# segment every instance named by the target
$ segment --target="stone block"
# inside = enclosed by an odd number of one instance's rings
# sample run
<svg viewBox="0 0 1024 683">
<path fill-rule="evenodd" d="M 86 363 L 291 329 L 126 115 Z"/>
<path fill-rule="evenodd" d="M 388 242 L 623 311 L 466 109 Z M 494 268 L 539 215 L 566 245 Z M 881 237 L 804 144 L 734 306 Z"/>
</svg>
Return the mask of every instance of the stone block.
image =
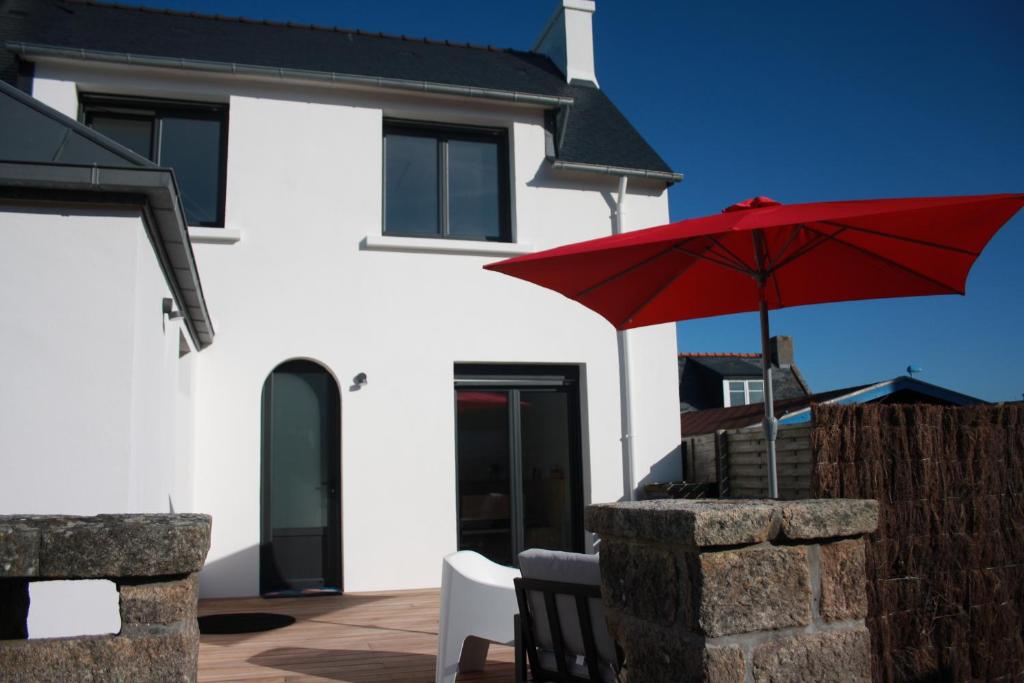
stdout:
<svg viewBox="0 0 1024 683">
<path fill-rule="evenodd" d="M 692 649 L 688 668 L 693 680 L 711 683 L 741 683 L 745 681 L 746 665 L 742 649 L 736 645 L 708 645 L 704 647 Z"/>
<path fill-rule="evenodd" d="M 10 528 L 36 530 L 39 535 L 37 562 L 31 576 L 52 579 L 82 579 L 145 576 L 183 575 L 197 572 L 202 566 L 209 548 L 211 519 L 208 515 L 192 514 L 129 514 L 125 515 L 101 515 L 92 517 L 58 516 L 0 516 L 0 531 Z"/>
<path fill-rule="evenodd" d="M 820 539 L 847 536 L 856 536 L 874 532 L 878 524 L 878 503 L 874 500 L 848 499 L 816 499 L 779 503 L 779 509 L 781 516 L 781 534 L 789 539 L 798 540 Z"/>
<path fill-rule="evenodd" d="M 627 617 L 610 619 L 610 629 L 625 654 L 623 673 L 630 683 L 675 683 L 682 681 L 725 683 L 742 683 L 745 679 L 745 665 L 743 651 L 738 645 L 707 645 L 702 638 L 684 638 L 679 631 L 653 625 L 644 621 Z"/>
<path fill-rule="evenodd" d="M 0 578 L 17 577 L 33 577 L 38 574 L 40 535 L 39 530 L 17 523 L 5 522 L 0 516 Z"/>
<path fill-rule="evenodd" d="M 871 681 L 870 637 L 867 629 L 861 626 L 855 629 L 831 631 L 800 635 L 766 642 L 756 647 L 752 653 L 753 677 L 755 683 L 788 683 L 830 681 L 840 682 Z"/>
<path fill-rule="evenodd" d="M 865 548 L 863 539 L 843 541 L 822 545 L 820 549 L 821 589 L 820 613 L 827 622 L 841 620 L 864 619 L 868 612 L 865 569 Z"/>
<path fill-rule="evenodd" d="M 198 628 L 195 622 L 183 622 L 176 627 L 169 627 L 162 632 L 135 636 L 127 635 L 4 641 L 0 641 L 0 679 L 18 681 L 57 681 L 132 682 L 142 681 L 181 682 L 195 681 L 197 673 Z"/>
<path fill-rule="evenodd" d="M 197 574 L 193 574 L 188 577 L 178 580 L 162 582 L 127 584 L 118 585 L 120 597 L 120 614 L 122 624 L 169 624 L 185 619 L 196 619 L 198 593 L 197 586 Z"/>
<path fill-rule="evenodd" d="M 667 550 L 616 540 L 611 540 L 602 545 L 600 556 L 603 597 L 610 607 L 621 610 L 627 614 L 659 624 L 668 626 L 674 623 L 679 606 L 679 579 L 674 556 Z"/>
<path fill-rule="evenodd" d="M 664 499 L 656 500 L 589 505 L 585 512 L 585 525 L 588 530 L 602 535 L 651 540 L 661 543 L 674 543 L 697 548 L 703 547 L 760 543 L 774 537 L 777 531 L 776 503 L 769 501 L 689 500 Z"/>
<path fill-rule="evenodd" d="M 697 630 L 712 637 L 811 624 L 812 619 L 810 575 L 806 548 L 798 546 L 763 546 L 753 548 L 701 554 L 695 557 L 697 589 L 694 611 Z"/>
</svg>

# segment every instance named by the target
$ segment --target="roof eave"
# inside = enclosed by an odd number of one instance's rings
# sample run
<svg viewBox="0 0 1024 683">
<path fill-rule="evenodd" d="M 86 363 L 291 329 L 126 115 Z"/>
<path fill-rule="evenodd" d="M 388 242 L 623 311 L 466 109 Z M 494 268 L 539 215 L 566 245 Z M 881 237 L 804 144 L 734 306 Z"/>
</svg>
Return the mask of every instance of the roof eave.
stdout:
<svg viewBox="0 0 1024 683">
<path fill-rule="evenodd" d="M 545 107 L 558 107 L 570 105 L 575 101 L 571 97 L 440 83 L 434 82 L 324 71 L 265 66 L 196 59 L 166 57 L 27 43 L 19 41 L 5 41 L 4 48 L 26 58 L 48 58 L 82 60 L 123 65 L 179 69 L 220 74 L 252 76 L 285 80 L 295 80 L 374 88 L 496 101 Z"/>
<path fill-rule="evenodd" d="M 117 193 L 139 197 L 144 213 L 144 224 L 169 288 L 182 311 L 184 323 L 196 348 L 201 350 L 213 343 L 214 329 L 206 304 L 189 238 L 175 178 L 171 170 L 153 167 L 126 168 L 31 162 L 0 161 L 0 187 L 15 190 L 29 190 L 55 194 L 53 201 L 62 201 L 60 193 L 99 194 Z"/>
<path fill-rule="evenodd" d="M 570 161 L 553 158 L 547 158 L 553 169 L 588 173 L 648 179 L 665 182 L 669 185 L 682 181 L 684 177 L 681 173 L 613 166 Z"/>
</svg>

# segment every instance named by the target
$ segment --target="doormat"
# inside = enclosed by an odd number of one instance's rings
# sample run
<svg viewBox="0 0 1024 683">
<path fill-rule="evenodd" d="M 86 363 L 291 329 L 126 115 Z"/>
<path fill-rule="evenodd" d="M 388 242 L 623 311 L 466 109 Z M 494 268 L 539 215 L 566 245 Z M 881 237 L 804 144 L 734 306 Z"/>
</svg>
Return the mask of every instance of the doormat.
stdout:
<svg viewBox="0 0 1024 683">
<path fill-rule="evenodd" d="M 257 613 L 235 613 L 207 615 L 198 617 L 199 630 L 201 634 L 237 634 L 267 631 L 284 627 L 292 624 L 296 621 L 294 617 L 282 614 L 255 612 Z"/>
</svg>

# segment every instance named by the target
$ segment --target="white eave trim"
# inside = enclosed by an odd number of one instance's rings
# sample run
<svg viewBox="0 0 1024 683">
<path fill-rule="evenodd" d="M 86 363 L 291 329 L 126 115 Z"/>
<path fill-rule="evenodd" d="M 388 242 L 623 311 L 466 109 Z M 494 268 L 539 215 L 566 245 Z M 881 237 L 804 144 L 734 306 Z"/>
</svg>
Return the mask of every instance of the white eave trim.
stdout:
<svg viewBox="0 0 1024 683">
<path fill-rule="evenodd" d="M 491 100 L 549 107 L 558 107 L 573 104 L 573 98 L 524 92 L 437 83 L 433 82 L 301 69 L 272 67 L 195 59 L 166 57 L 33 44 L 7 40 L 3 47 L 26 58 L 58 58 L 160 68 L 171 68 L 234 75 L 242 75 L 289 80 L 299 80 L 334 83 L 346 85 Z"/>
<path fill-rule="evenodd" d="M 530 245 L 519 243 L 503 243 L 472 240 L 461 240 L 445 238 L 419 238 L 377 235 L 367 235 L 360 243 L 360 250 L 389 251 L 469 255 L 498 256 L 508 257 L 532 253 L 536 250 Z"/>
</svg>

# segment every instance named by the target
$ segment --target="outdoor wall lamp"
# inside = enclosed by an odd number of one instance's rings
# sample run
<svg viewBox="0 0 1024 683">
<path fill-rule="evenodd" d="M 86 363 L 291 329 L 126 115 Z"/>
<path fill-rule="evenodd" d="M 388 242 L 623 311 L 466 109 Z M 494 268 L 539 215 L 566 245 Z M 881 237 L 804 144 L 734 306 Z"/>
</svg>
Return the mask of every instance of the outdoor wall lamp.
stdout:
<svg viewBox="0 0 1024 683">
<path fill-rule="evenodd" d="M 358 388 L 366 385 L 368 381 L 366 373 L 360 371 L 353 379 L 353 386 Z"/>
<path fill-rule="evenodd" d="M 182 317 L 182 312 L 174 310 L 173 300 L 170 298 L 162 298 L 162 310 L 165 315 L 167 315 L 169 320 L 173 320 Z"/>
</svg>

